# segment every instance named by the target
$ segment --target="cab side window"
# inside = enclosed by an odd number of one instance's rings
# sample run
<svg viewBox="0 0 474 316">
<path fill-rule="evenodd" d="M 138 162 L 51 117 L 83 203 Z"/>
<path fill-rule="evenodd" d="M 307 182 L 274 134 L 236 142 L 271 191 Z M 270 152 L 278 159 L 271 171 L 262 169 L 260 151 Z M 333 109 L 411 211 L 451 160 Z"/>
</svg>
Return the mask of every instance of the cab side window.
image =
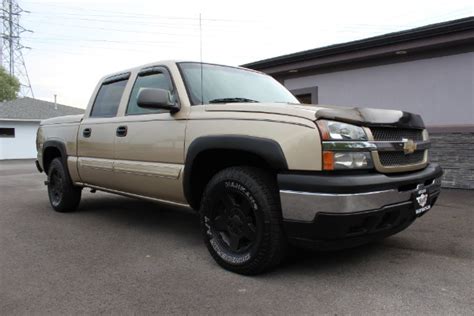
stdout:
<svg viewBox="0 0 474 316">
<path fill-rule="evenodd" d="M 167 73 L 163 72 L 157 72 L 153 73 L 145 73 L 141 75 L 139 74 L 137 78 L 131 93 L 126 113 L 128 115 L 146 114 L 153 113 L 159 113 L 170 112 L 162 109 L 150 109 L 142 108 L 138 106 L 137 101 L 138 95 L 141 89 L 146 88 L 157 88 L 164 89 L 168 90 L 172 92 L 173 88 L 171 81 Z"/>
<path fill-rule="evenodd" d="M 128 79 L 126 80 L 121 80 L 102 84 L 98 92 L 91 111 L 90 117 L 112 117 L 116 116 L 117 112 L 125 87 L 127 83 Z"/>
</svg>

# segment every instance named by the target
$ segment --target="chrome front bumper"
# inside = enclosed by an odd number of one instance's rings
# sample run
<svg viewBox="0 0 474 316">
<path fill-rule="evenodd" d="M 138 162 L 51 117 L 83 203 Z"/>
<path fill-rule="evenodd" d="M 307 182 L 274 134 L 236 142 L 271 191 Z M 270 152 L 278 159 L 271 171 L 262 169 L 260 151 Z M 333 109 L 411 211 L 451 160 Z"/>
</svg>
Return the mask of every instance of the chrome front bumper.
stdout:
<svg viewBox="0 0 474 316">
<path fill-rule="evenodd" d="M 421 187 L 417 187 L 407 190 L 401 190 L 397 188 L 384 190 L 356 193 L 327 193 L 309 192 L 280 189 L 280 195 L 283 219 L 291 221 L 312 222 L 315 218 L 317 214 L 321 212 L 335 214 L 346 214 L 379 209 L 394 204 L 410 201 L 414 192 Z M 428 192 L 438 192 L 440 188 L 440 178 L 434 178 L 431 183 L 424 185 Z"/>
</svg>

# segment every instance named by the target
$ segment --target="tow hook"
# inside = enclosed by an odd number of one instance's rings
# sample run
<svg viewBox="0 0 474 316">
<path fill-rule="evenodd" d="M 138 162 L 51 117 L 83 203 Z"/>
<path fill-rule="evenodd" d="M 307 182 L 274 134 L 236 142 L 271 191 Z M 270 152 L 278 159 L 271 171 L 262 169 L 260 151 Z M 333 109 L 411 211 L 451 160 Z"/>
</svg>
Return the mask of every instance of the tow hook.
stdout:
<svg viewBox="0 0 474 316">
<path fill-rule="evenodd" d="M 49 181 L 47 179 L 45 182 L 44 180 L 44 185 L 47 185 L 45 186 L 49 185 Z"/>
</svg>

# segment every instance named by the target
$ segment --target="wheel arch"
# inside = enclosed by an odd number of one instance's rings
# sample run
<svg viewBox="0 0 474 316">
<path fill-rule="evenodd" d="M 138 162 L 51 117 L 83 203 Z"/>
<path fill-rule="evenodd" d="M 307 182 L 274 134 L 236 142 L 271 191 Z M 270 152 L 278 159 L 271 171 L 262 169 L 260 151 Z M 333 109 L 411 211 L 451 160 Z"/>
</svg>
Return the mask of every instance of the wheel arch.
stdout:
<svg viewBox="0 0 474 316">
<path fill-rule="evenodd" d="M 68 177 L 70 177 L 67 162 L 67 155 L 66 146 L 63 142 L 55 140 L 49 140 L 44 143 L 43 147 L 42 158 L 43 168 L 46 174 L 48 174 L 49 167 L 52 160 L 58 157 L 61 158 L 62 163 L 65 167 Z"/>
<path fill-rule="evenodd" d="M 280 144 L 271 139 L 241 135 L 222 135 L 220 136 L 205 136 L 197 138 L 189 145 L 186 156 L 183 178 L 183 188 L 186 199 L 192 208 L 198 209 L 204 188 L 207 183 L 214 174 L 227 167 L 238 165 L 249 165 L 274 170 L 287 170 L 288 167 L 286 159 Z"/>
</svg>

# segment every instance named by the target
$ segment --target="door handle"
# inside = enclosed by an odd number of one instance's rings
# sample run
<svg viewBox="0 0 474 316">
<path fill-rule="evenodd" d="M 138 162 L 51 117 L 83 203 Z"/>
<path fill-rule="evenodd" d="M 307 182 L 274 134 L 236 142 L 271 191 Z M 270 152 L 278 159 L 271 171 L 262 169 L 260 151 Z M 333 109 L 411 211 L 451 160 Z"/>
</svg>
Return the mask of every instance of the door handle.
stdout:
<svg viewBox="0 0 474 316">
<path fill-rule="evenodd" d="M 119 126 L 116 130 L 116 136 L 119 137 L 125 137 L 127 134 L 127 126 Z"/>
<path fill-rule="evenodd" d="M 83 135 L 86 139 L 87 138 L 91 136 L 91 128 L 85 128 L 83 131 Z"/>
</svg>

